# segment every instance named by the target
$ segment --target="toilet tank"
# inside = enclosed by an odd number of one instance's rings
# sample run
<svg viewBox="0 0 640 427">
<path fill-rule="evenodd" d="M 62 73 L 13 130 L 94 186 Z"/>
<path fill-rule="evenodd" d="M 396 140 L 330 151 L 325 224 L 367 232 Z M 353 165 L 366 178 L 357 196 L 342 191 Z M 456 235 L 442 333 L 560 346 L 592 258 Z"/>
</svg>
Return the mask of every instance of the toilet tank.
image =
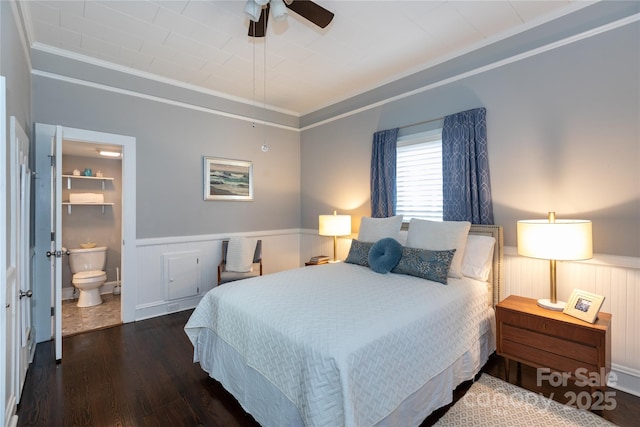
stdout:
<svg viewBox="0 0 640 427">
<path fill-rule="evenodd" d="M 102 247 L 87 248 L 89 249 L 77 248 L 69 249 L 69 264 L 72 273 L 87 271 L 97 270 L 101 271 L 105 269 L 106 261 L 107 247 L 101 246 Z"/>
</svg>

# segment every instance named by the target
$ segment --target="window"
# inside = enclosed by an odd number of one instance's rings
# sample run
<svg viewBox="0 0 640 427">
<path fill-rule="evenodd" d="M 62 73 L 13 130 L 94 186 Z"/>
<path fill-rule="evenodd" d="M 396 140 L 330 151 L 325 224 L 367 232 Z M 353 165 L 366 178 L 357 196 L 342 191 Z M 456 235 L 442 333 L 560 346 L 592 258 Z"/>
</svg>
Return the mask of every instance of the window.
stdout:
<svg viewBox="0 0 640 427">
<path fill-rule="evenodd" d="M 396 151 L 397 155 L 396 176 L 397 197 L 396 214 L 403 215 L 405 221 L 415 218 L 442 221 L 443 217 L 442 168 L 442 142 L 441 137 L 442 129 L 430 131 L 404 136 L 398 138 Z"/>
</svg>

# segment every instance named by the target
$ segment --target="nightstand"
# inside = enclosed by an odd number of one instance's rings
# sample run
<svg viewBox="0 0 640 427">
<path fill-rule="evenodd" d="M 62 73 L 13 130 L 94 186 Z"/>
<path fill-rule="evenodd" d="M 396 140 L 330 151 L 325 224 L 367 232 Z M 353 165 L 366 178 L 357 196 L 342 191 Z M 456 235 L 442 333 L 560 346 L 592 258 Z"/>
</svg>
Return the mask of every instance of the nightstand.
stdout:
<svg viewBox="0 0 640 427">
<path fill-rule="evenodd" d="M 496 306 L 497 354 L 505 358 L 506 378 L 509 382 L 509 364 L 511 360 L 538 368 L 549 368 L 551 372 L 563 374 L 567 377 L 582 381 L 593 380 L 592 386 L 605 389 L 611 363 L 611 334 L 610 330 L 611 314 L 600 312 L 595 323 L 591 324 L 563 313 L 545 309 L 538 306 L 536 300 L 512 295 L 502 301 Z"/>
</svg>

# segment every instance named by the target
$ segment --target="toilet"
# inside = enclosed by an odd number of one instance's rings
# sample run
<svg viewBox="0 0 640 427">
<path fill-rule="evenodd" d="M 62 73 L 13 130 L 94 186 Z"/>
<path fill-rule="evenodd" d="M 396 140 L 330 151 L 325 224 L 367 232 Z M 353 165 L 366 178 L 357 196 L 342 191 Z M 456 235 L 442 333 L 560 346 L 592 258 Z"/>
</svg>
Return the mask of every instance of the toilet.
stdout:
<svg viewBox="0 0 640 427">
<path fill-rule="evenodd" d="M 72 274 L 73 272 L 72 284 L 80 291 L 77 306 L 80 307 L 89 307 L 101 304 L 100 287 L 105 283 L 107 278 L 106 274 L 103 270 L 106 264 L 106 259 L 107 247 L 103 246 L 85 249 L 81 248 L 69 249 L 69 263 Z"/>
</svg>

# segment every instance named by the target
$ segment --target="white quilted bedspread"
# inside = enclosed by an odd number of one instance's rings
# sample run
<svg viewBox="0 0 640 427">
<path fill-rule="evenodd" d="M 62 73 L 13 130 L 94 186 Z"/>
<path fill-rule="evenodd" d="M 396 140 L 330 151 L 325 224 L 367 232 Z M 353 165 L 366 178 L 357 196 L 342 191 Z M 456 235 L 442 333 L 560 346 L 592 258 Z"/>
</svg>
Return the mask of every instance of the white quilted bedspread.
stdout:
<svg viewBox="0 0 640 427">
<path fill-rule="evenodd" d="M 372 426 L 390 413 L 405 399 L 465 352 L 491 326 L 487 316 L 487 293 L 485 284 L 467 279 L 450 279 L 447 286 L 406 275 L 378 274 L 365 267 L 342 263 L 296 269 L 218 286 L 203 297 L 184 329 L 194 346 L 198 345 L 198 334 L 204 328 L 210 329 L 242 355 L 246 364 L 262 374 L 295 404 L 307 426 Z"/>
</svg>

